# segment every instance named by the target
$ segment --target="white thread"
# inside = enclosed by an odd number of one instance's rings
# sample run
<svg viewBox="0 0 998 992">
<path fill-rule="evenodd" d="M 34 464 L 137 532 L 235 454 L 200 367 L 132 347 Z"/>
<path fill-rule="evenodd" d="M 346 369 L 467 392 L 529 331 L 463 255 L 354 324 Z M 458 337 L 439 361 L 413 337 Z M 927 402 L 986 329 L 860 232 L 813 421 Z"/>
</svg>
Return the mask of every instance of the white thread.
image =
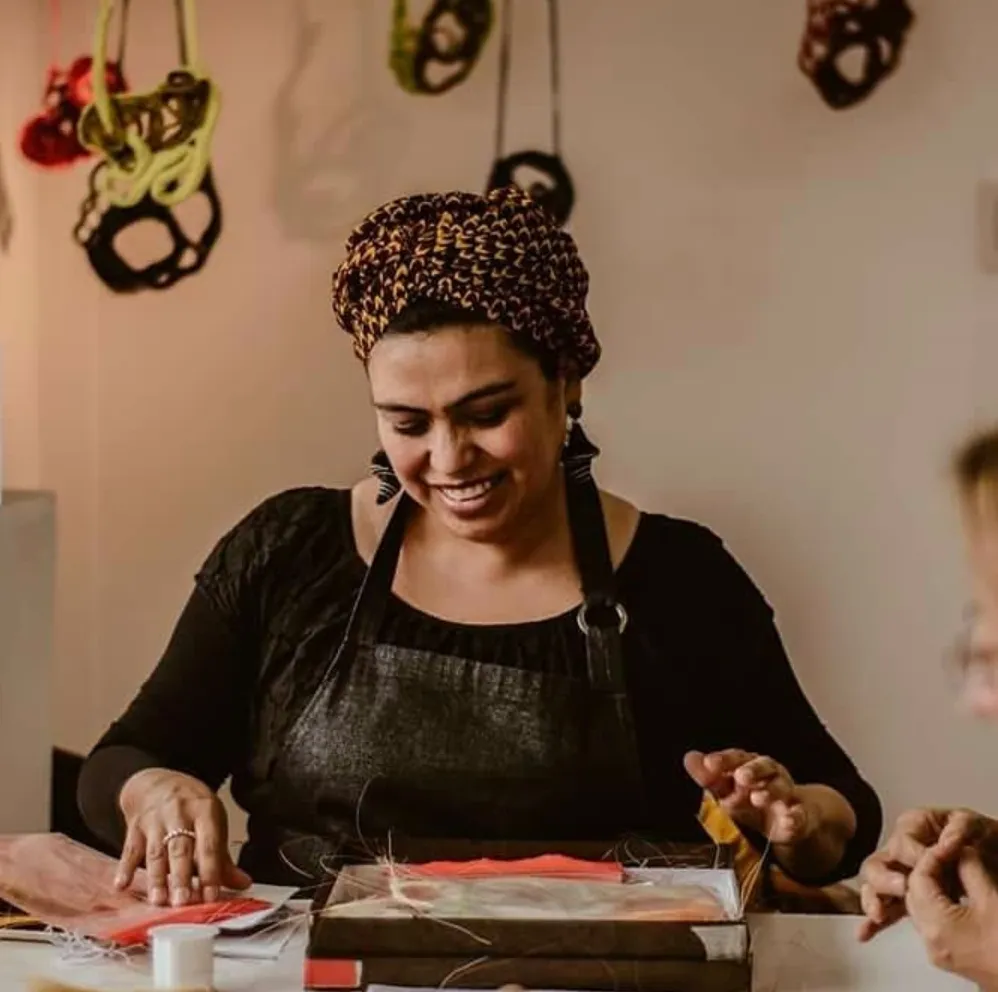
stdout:
<svg viewBox="0 0 998 992">
<path fill-rule="evenodd" d="M 213 944 L 218 931 L 216 927 L 205 925 L 170 924 L 151 928 L 149 934 L 151 940 L 154 987 L 158 989 L 182 989 L 192 992 L 212 992 L 214 987 L 213 976 L 214 969 Z"/>
</svg>

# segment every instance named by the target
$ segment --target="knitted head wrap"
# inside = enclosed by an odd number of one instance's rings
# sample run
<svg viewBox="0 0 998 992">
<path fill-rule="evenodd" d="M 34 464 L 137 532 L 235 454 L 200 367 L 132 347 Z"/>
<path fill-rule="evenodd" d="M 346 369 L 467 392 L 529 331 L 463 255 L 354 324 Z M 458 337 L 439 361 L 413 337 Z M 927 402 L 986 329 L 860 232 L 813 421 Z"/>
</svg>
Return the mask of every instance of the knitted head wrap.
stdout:
<svg viewBox="0 0 998 992">
<path fill-rule="evenodd" d="M 364 361 L 393 320 L 411 303 L 429 300 L 475 310 L 515 334 L 529 337 L 544 351 L 570 365 L 579 377 L 587 375 L 600 359 L 600 347 L 585 308 L 589 278 L 572 237 L 557 227 L 543 208 L 517 187 L 506 187 L 483 195 L 461 192 L 405 196 L 375 209 L 348 237 L 345 258 L 333 275 L 332 308 L 342 328 L 353 336 L 355 353 Z"/>
</svg>

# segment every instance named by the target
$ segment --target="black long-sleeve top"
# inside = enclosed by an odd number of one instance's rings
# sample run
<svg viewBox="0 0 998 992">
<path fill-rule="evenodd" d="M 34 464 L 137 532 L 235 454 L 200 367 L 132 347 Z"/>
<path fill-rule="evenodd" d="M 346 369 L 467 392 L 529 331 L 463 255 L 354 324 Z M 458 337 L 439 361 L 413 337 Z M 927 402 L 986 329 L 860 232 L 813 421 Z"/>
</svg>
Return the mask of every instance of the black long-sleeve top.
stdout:
<svg viewBox="0 0 998 992">
<path fill-rule="evenodd" d="M 330 654 L 341 638 L 366 567 L 353 542 L 349 491 L 311 487 L 286 491 L 264 501 L 219 541 L 202 567 L 163 656 L 124 714 L 106 731 L 84 764 L 77 797 L 87 826 L 112 846 L 123 843 L 123 823 L 116 800 L 127 777 L 144 767 L 168 767 L 191 774 L 216 789 L 231 775 L 233 797 L 249 814 L 249 854 L 242 864 L 259 881 L 297 883 L 264 840 L 286 815 L 267 778 L 268 763 L 292 721 L 316 689 Z M 853 805 L 859 826 L 839 867 L 820 882 L 852 877 L 878 844 L 883 814 L 877 795 L 819 719 L 794 675 L 766 600 L 716 535 L 701 525 L 647 512 L 617 572 L 617 592 L 630 617 L 625 636 L 625 667 L 647 788 L 659 795 L 657 833 L 679 842 L 704 839 L 696 818 L 702 793 L 683 768 L 683 755 L 690 749 L 705 751 L 736 747 L 770 756 L 783 764 L 798 783 L 821 783 L 837 789 Z M 393 596 L 385 615 L 381 636 L 386 642 L 493 663 L 572 674 L 586 672 L 585 646 L 572 613 L 541 621 L 501 626 L 463 625 L 429 617 Z"/>
</svg>

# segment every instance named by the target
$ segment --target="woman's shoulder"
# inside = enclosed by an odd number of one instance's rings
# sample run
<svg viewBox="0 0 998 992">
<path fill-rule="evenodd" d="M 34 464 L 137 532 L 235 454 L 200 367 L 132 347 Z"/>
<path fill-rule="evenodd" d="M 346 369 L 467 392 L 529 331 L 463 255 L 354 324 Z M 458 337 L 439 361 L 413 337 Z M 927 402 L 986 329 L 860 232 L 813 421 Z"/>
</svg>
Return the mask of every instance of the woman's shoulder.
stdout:
<svg viewBox="0 0 998 992">
<path fill-rule="evenodd" d="M 653 594 L 667 588 L 678 597 L 700 603 L 713 599 L 719 604 L 731 605 L 736 601 L 769 609 L 762 593 L 722 536 L 708 525 L 683 516 L 638 509 L 638 523 L 621 565 L 621 577 Z"/>
<path fill-rule="evenodd" d="M 341 556 L 352 550 L 351 507 L 350 489 L 332 488 L 320 486 L 300 486 L 276 492 L 259 501 L 218 539 L 198 573 L 198 582 L 247 581 L 279 560 L 302 560 L 312 548 L 321 547 L 323 557 Z"/>
<path fill-rule="evenodd" d="M 280 491 L 266 497 L 249 510 L 230 531 L 231 536 L 246 540 L 283 543 L 301 533 L 313 533 L 317 530 L 339 529 L 350 520 L 350 489 L 316 486 L 294 487 Z"/>
<path fill-rule="evenodd" d="M 667 550 L 673 555 L 680 552 L 687 555 L 711 557 L 724 547 L 722 538 L 707 526 L 689 519 L 641 509 L 627 499 L 606 490 L 600 491 L 609 539 L 615 560 L 630 558 L 634 555 L 654 557 Z"/>
</svg>

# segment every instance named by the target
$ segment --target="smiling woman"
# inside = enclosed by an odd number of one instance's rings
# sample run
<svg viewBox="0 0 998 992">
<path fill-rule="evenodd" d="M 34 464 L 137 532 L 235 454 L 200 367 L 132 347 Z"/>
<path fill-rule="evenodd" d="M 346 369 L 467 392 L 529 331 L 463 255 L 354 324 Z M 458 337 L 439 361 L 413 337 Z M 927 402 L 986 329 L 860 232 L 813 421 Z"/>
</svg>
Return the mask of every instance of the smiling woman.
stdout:
<svg viewBox="0 0 998 992">
<path fill-rule="evenodd" d="M 879 799 L 817 717 L 794 677 L 765 599 L 715 535 L 700 525 L 647 511 L 596 487 L 590 468 L 597 450 L 582 431 L 582 382 L 601 354 L 586 308 L 588 276 L 572 239 L 521 191 L 506 188 L 483 196 L 461 193 L 405 197 L 376 209 L 352 234 L 333 282 L 333 310 L 366 367 L 382 448 L 373 462 L 375 477 L 348 489 L 298 488 L 268 498 L 220 540 L 206 561 L 164 656 L 132 704 L 95 747 L 81 777 L 80 804 L 92 829 L 123 848 L 122 880 L 145 862 L 158 898 L 195 899 L 194 876 L 211 896 L 218 885 L 247 883 L 226 855 L 226 819 L 214 791 L 231 774 L 233 796 L 251 815 L 240 867 L 263 882 L 296 882 L 337 858 L 367 858 L 375 837 L 610 841 L 634 833 L 677 841 L 704 839 L 700 818 L 706 794 L 757 850 L 769 839 L 776 860 L 792 877 L 811 885 L 850 876 L 875 845 L 882 824 Z"/>
</svg>

